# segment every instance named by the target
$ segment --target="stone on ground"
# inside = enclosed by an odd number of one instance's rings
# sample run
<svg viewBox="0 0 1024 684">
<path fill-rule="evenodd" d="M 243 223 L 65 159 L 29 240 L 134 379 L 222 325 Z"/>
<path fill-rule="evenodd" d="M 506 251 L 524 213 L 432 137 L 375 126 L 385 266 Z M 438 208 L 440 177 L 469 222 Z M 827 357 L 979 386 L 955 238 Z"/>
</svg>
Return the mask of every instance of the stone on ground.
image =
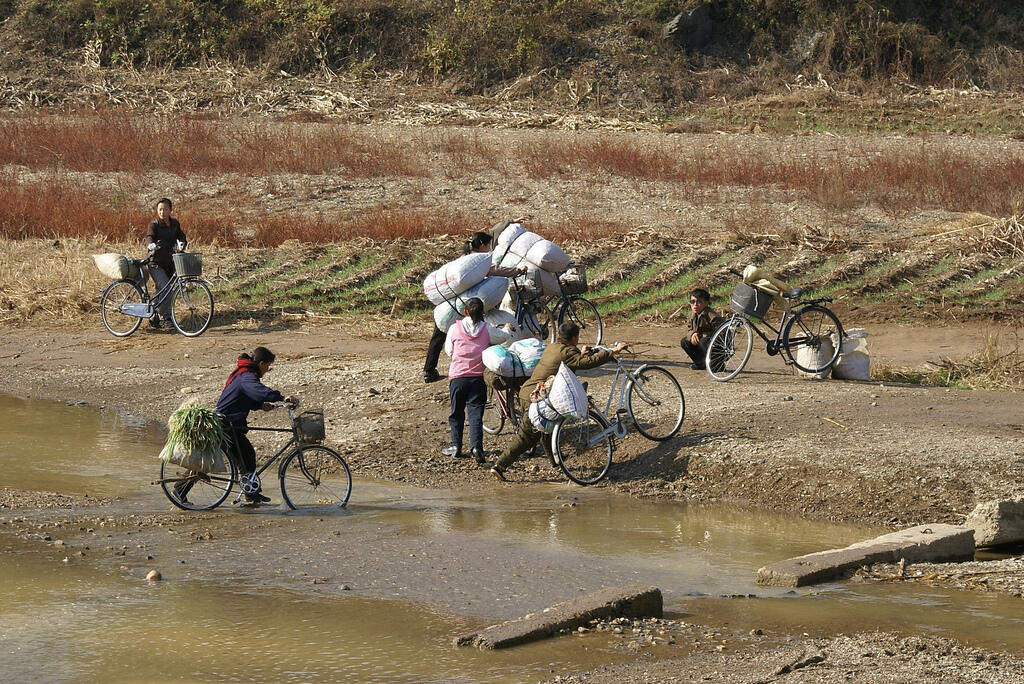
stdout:
<svg viewBox="0 0 1024 684">
<path fill-rule="evenodd" d="M 976 546 L 980 547 L 1014 543 L 1024 541 L 1024 497 L 1007 500 L 996 500 L 980 503 L 968 516 L 963 526 L 974 529 Z"/>
</svg>

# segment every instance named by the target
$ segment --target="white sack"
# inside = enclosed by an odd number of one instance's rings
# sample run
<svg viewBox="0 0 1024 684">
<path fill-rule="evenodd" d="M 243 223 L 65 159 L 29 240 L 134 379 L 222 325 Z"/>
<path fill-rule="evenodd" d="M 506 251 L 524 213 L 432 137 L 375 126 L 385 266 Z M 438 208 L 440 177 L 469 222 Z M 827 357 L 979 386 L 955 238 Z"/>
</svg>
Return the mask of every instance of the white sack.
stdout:
<svg viewBox="0 0 1024 684">
<path fill-rule="evenodd" d="M 104 276 L 113 280 L 119 280 L 127 278 L 130 270 L 131 262 L 126 256 L 116 253 L 92 254 L 95 265 Z"/>
<path fill-rule="evenodd" d="M 536 338 L 530 337 L 512 343 L 509 347 L 509 351 L 515 354 L 520 361 L 527 376 L 531 375 L 546 347 L 546 343 Z"/>
<path fill-rule="evenodd" d="M 558 418 L 552 419 L 546 418 L 542 411 L 542 402 L 532 402 L 528 410 L 528 418 L 537 430 L 546 433 L 551 433 L 557 423 Z"/>
<path fill-rule="evenodd" d="M 171 464 L 178 465 L 186 470 L 205 473 L 224 473 L 228 471 L 226 454 L 220 449 L 212 449 L 208 451 L 202 451 L 195 449 L 187 452 L 183 445 L 175 444 L 172 452 L 166 444 L 159 454 L 158 458 Z"/>
<path fill-rule="evenodd" d="M 562 362 L 549 389 L 547 398 L 550 405 L 560 416 L 572 416 L 578 419 L 586 418 L 588 411 L 588 401 L 586 392 L 576 375 Z"/>
<path fill-rule="evenodd" d="M 534 232 L 525 231 L 509 244 L 508 255 L 517 257 L 521 260 L 526 259 L 530 249 L 536 244 L 545 239 Z"/>
<path fill-rule="evenodd" d="M 796 352 L 796 359 L 799 364 L 805 367 L 818 367 L 829 361 L 833 356 L 835 349 L 829 337 L 822 337 L 817 347 L 802 345 L 798 346 Z M 798 369 L 798 374 L 806 379 L 820 380 L 827 379 L 831 374 L 832 366 L 818 373 L 807 373 Z"/>
<path fill-rule="evenodd" d="M 569 268 L 570 258 L 560 247 L 549 240 L 543 239 L 531 246 L 525 256 L 527 261 L 545 271 L 556 274 L 561 274 Z"/>
<path fill-rule="evenodd" d="M 508 279 L 503 277 L 486 277 L 481 282 L 465 291 L 460 295 L 452 297 L 449 301 L 442 301 L 435 306 L 434 315 L 435 325 L 442 330 L 447 330 L 454 321 L 462 316 L 461 312 L 468 300 L 475 297 L 482 300 L 485 311 L 498 307 L 508 289 Z"/>
<path fill-rule="evenodd" d="M 526 372 L 522 362 L 516 354 L 503 346 L 497 344 L 489 347 L 482 352 L 482 359 L 485 367 L 497 375 L 504 377 L 528 377 L 530 373 Z"/>
<path fill-rule="evenodd" d="M 836 379 L 870 381 L 870 360 L 867 341 L 867 331 L 861 327 L 845 331 L 845 336 L 840 346 L 840 354 L 832 369 L 832 377 Z M 834 345 L 839 343 L 834 334 L 832 340 Z"/>
<path fill-rule="evenodd" d="M 492 259 L 494 263 L 500 263 L 507 253 L 509 245 L 525 232 L 525 227 L 518 223 L 511 223 L 504 228 L 498 235 L 495 241 L 495 245 L 492 252 Z"/>
<path fill-rule="evenodd" d="M 461 257 L 428 274 L 423 285 L 425 295 L 435 305 L 459 295 L 483 281 L 486 276 L 491 264 L 490 255 L 486 253 L 472 253 Z"/>
</svg>

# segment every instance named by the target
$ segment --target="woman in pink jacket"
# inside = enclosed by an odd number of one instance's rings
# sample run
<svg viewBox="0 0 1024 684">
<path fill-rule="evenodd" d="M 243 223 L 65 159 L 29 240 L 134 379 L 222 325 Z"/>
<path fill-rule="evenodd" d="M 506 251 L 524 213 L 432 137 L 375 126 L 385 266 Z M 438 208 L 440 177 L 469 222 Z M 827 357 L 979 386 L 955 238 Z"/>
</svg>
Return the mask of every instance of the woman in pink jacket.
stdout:
<svg viewBox="0 0 1024 684">
<path fill-rule="evenodd" d="M 478 298 L 472 298 L 467 301 L 463 311 L 464 317 L 452 324 L 448 331 L 444 349 L 451 359 L 448 373 L 451 408 L 449 419 L 451 445 L 442 451 L 447 456 L 461 457 L 464 422 L 467 414 L 469 423 L 470 451 L 475 460 L 481 464 L 485 463 L 483 448 L 483 414 L 487 396 L 487 387 L 483 379 L 484 367 L 482 353 L 490 344 L 490 335 L 486 324 L 483 319 L 483 302 Z"/>
</svg>

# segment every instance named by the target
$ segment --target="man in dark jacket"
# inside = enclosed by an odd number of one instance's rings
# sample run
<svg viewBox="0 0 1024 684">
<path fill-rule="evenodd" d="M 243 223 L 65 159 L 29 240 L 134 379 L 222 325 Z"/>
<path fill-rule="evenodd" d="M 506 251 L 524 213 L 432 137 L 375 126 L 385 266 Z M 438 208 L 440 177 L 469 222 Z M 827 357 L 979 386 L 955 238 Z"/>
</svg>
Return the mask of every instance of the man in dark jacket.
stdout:
<svg viewBox="0 0 1024 684">
<path fill-rule="evenodd" d="M 151 256 L 150 270 L 157 292 L 165 286 L 175 272 L 172 256 L 177 245 L 179 251 L 184 251 L 187 241 L 178 221 L 171 216 L 172 202 L 167 198 L 161 198 L 156 206 L 157 218 L 150 223 L 146 237 L 146 243 Z M 159 305 L 158 311 L 150 320 L 151 327 L 157 328 L 161 327 L 161 319 L 169 321 L 173 297 L 169 293 Z"/>
<path fill-rule="evenodd" d="M 698 288 L 691 292 L 689 303 L 691 307 L 691 316 L 687 333 L 681 340 L 680 345 L 692 361 L 691 368 L 695 370 L 704 370 L 706 353 L 712 334 L 725 320 L 709 307 L 710 301 L 710 295 L 706 289 Z"/>
<path fill-rule="evenodd" d="M 248 430 L 247 419 L 250 412 L 257 409 L 272 410 L 271 403 L 284 401 L 296 405 L 298 401 L 293 397 L 285 397 L 279 392 L 264 385 L 260 380 L 270 369 L 276 356 L 266 347 L 257 347 L 252 354 L 241 354 L 236 367 L 229 376 L 216 407 L 217 411 L 223 415 L 227 421 L 226 430 L 231 441 L 227 446 L 229 455 L 236 456 L 240 470 L 240 481 L 247 500 L 251 503 L 265 503 L 271 500 L 262 494 L 259 479 L 255 476 L 256 464 L 255 449 L 246 436 Z"/>
<path fill-rule="evenodd" d="M 490 471 L 496 478 L 506 482 L 505 471 L 518 457 L 529 451 L 540 442 L 545 435 L 534 427 L 526 413 L 525 407 L 529 407 L 531 402 L 531 393 L 536 389 L 536 385 L 556 373 L 563 362 L 572 371 L 594 368 L 612 360 L 621 352 L 628 350 L 628 345 L 620 342 L 610 351 L 585 349 L 579 349 L 579 327 L 575 323 L 565 322 L 558 327 L 558 340 L 547 346 L 533 372 L 520 391 L 520 400 L 524 410 L 515 439 L 510 447 L 498 460 Z M 550 455 L 550 445 L 547 440 L 543 440 L 545 452 Z"/>
</svg>

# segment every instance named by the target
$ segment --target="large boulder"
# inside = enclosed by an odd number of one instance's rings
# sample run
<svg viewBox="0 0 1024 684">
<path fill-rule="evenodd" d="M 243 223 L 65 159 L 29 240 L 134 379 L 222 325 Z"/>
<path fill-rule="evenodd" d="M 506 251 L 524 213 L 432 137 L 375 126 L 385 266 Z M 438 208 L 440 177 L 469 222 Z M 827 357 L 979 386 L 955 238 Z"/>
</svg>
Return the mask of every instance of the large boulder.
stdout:
<svg viewBox="0 0 1024 684">
<path fill-rule="evenodd" d="M 1024 497 L 1015 499 L 987 501 L 977 505 L 967 518 L 963 526 L 975 529 L 975 546 L 982 547 L 1013 543 L 1024 541 Z"/>
<path fill-rule="evenodd" d="M 711 42 L 713 31 L 713 24 L 710 3 L 702 2 L 692 8 L 677 15 L 664 26 L 662 32 L 664 37 L 671 40 L 680 48 L 697 50 L 706 46 Z"/>
</svg>

